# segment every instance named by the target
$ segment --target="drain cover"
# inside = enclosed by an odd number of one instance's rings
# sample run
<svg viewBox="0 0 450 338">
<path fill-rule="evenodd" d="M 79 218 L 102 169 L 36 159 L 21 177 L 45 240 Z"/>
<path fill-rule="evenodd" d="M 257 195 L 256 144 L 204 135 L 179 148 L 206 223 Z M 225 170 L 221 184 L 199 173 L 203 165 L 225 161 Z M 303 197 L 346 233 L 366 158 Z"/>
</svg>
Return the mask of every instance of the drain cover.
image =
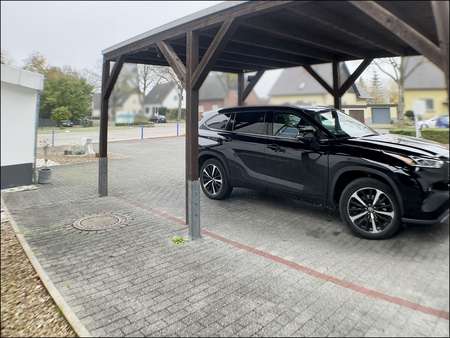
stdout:
<svg viewBox="0 0 450 338">
<path fill-rule="evenodd" d="M 108 230 L 120 226 L 126 225 L 127 217 L 117 214 L 98 214 L 96 215 L 92 215 L 84 217 L 76 221 L 72 225 L 77 229 L 85 231 L 99 231 Z"/>
</svg>

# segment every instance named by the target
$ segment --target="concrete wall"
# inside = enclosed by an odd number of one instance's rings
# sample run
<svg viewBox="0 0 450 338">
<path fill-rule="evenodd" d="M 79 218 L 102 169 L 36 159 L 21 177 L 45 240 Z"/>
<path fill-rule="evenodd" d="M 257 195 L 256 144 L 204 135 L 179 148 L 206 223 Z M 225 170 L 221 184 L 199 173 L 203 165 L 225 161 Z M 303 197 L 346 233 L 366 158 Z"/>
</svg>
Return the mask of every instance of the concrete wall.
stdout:
<svg viewBox="0 0 450 338">
<path fill-rule="evenodd" d="M 8 66 L 2 65 L 1 70 L 1 185 L 2 188 L 20 185 L 32 184 L 33 170 L 32 169 L 35 161 L 35 137 L 37 114 L 37 107 L 38 91 L 42 89 L 43 85 L 43 77 L 39 74 L 25 71 Z"/>
</svg>

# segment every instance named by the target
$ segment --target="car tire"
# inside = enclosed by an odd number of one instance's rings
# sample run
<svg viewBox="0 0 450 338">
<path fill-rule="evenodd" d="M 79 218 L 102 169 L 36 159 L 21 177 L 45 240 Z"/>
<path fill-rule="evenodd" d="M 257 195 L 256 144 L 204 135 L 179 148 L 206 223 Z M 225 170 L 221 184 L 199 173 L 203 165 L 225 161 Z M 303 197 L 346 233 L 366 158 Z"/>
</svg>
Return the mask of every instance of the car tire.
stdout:
<svg viewBox="0 0 450 338">
<path fill-rule="evenodd" d="M 386 184 L 376 179 L 370 178 L 361 178 L 353 181 L 346 186 L 341 195 L 339 203 L 340 214 L 342 219 L 350 228 L 354 233 L 361 237 L 368 239 L 384 239 L 389 238 L 396 234 L 400 228 L 400 208 L 393 190 Z"/>
<path fill-rule="evenodd" d="M 216 159 L 212 158 L 206 160 L 202 165 L 200 171 L 200 181 L 201 187 L 204 193 L 208 198 L 218 200 L 225 199 L 229 197 L 231 193 L 233 188 L 230 183 L 227 173 L 224 167 L 220 161 Z"/>
</svg>

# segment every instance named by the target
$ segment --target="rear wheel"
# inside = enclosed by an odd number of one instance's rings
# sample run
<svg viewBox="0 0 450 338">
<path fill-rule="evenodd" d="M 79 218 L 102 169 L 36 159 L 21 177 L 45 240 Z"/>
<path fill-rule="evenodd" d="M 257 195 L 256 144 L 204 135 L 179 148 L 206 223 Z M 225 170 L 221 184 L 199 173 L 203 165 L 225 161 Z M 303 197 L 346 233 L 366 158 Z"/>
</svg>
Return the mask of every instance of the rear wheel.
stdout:
<svg viewBox="0 0 450 338">
<path fill-rule="evenodd" d="M 395 195 L 390 187 L 384 183 L 375 179 L 369 178 L 361 178 L 350 183 L 344 190 L 340 199 L 340 213 L 342 218 L 354 232 L 363 237 L 369 239 L 382 239 L 391 237 L 400 229 L 400 217 L 398 204 Z"/>
<path fill-rule="evenodd" d="M 215 159 L 207 159 L 203 164 L 200 171 L 200 180 L 202 189 L 205 194 L 208 198 L 218 200 L 227 198 L 231 194 L 232 188 L 230 184 L 225 170 L 221 162 Z"/>
</svg>

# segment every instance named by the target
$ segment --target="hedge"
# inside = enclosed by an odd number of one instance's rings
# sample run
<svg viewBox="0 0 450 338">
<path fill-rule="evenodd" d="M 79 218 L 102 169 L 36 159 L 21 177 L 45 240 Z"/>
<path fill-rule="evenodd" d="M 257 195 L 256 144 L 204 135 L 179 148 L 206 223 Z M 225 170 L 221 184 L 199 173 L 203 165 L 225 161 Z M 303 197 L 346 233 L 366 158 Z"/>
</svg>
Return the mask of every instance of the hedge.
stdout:
<svg viewBox="0 0 450 338">
<path fill-rule="evenodd" d="M 421 130 L 422 137 L 433 141 L 445 144 L 449 144 L 449 129 L 447 128 L 426 128 Z M 391 129 L 390 132 L 392 134 L 397 134 L 411 136 L 415 137 L 416 133 L 415 129 Z"/>
</svg>

